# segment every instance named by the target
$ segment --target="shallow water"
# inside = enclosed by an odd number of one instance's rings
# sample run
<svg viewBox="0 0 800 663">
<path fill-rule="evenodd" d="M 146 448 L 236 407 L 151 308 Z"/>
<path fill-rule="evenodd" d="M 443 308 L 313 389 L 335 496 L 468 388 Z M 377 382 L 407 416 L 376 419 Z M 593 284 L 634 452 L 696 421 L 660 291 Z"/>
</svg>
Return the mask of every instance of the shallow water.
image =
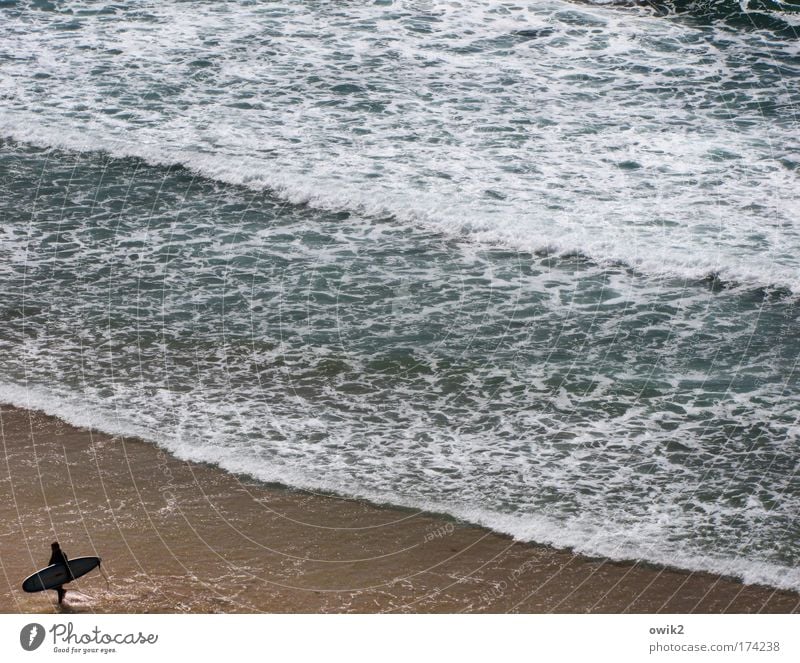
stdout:
<svg viewBox="0 0 800 663">
<path fill-rule="evenodd" d="M 720 16 L 657 16 L 648 11 L 556 2 L 527 6 L 462 2 L 294 4 L 183 3 L 87 4 L 2 4 L 0 152 L 0 398 L 107 430 L 139 435 L 179 454 L 262 479 L 442 511 L 524 538 L 616 558 L 636 558 L 738 575 L 746 579 L 798 590 L 798 316 L 798 51 L 789 13 L 769 15 L 781 26 L 740 26 Z"/>
</svg>

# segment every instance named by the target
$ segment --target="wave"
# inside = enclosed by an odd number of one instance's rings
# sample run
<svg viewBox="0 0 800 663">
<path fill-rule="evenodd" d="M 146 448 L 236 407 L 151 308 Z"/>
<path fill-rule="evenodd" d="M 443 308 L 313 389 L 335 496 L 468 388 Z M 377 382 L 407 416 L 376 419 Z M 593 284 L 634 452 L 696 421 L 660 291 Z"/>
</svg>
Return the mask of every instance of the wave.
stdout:
<svg viewBox="0 0 800 663">
<path fill-rule="evenodd" d="M 422 224 L 446 235 L 552 255 L 583 255 L 600 265 L 626 265 L 639 274 L 799 290 L 796 187 L 795 118 L 797 106 L 795 49 L 756 33 L 717 39 L 681 22 L 570 5 L 557 0 L 530 10 L 475 2 L 434 12 L 411 5 L 395 16 L 349 4 L 321 9 L 292 5 L 289 16 L 276 17 L 248 4 L 223 17 L 200 6 L 191 16 L 166 3 L 153 3 L 156 20 L 142 24 L 126 12 L 111 20 L 87 19 L 76 26 L 67 48 L 52 35 L 53 20 L 36 13 L 8 31 L 9 53 L 36 54 L 36 64 L 18 56 L 6 62 L 10 105 L 0 122 L 0 133 L 30 144 L 130 158 L 169 168 L 179 165 L 199 176 L 270 192 L 285 201 L 327 210 L 396 220 L 399 225 Z M 218 37 L 200 46 L 192 36 L 208 31 Z M 273 30 L 254 36 L 246 27 L 263 23 Z M 264 49 L 265 58 L 249 57 L 246 44 Z M 183 52 L 202 53 L 202 60 L 187 62 Z"/>
<path fill-rule="evenodd" d="M 342 485 L 310 476 L 303 471 L 276 473 L 273 468 L 252 466 L 237 453 L 222 455 L 221 450 L 161 436 L 134 423 L 135 417 L 125 413 L 104 411 L 101 404 L 83 402 L 43 391 L 0 382 L 0 402 L 16 407 L 43 412 L 78 427 L 91 429 L 115 436 L 136 437 L 166 450 L 183 460 L 213 464 L 232 474 L 251 477 L 262 482 L 304 490 L 321 491 L 382 505 L 407 508 L 445 515 L 510 536 L 519 541 L 548 545 L 592 557 L 603 557 L 616 561 L 642 562 L 696 572 L 707 572 L 739 579 L 746 584 L 758 584 L 791 591 L 800 591 L 800 569 L 761 560 L 699 554 L 681 548 L 680 543 L 654 537 L 645 522 L 632 529 L 629 524 L 606 522 L 601 525 L 579 515 L 563 520 L 540 515 L 506 513 L 454 503 L 409 499 L 399 494 L 353 489 L 352 485 Z"/>
<path fill-rule="evenodd" d="M 115 159 L 136 159 L 151 167 L 172 169 L 181 168 L 195 176 L 223 184 L 264 192 L 283 202 L 328 212 L 354 214 L 373 219 L 392 219 L 400 223 L 435 230 L 450 238 L 497 246 L 541 257 L 570 259 L 583 258 L 602 268 L 622 268 L 645 278 L 676 279 L 715 290 L 724 289 L 755 290 L 769 296 L 795 296 L 800 294 L 800 275 L 794 266 L 768 262 L 759 263 L 744 256 L 734 262 L 720 263 L 718 255 L 709 261 L 677 251 L 671 261 L 660 252 L 641 252 L 635 242 L 617 242 L 618 237 L 603 238 L 585 230 L 543 236 L 529 232 L 526 227 L 495 225 L 476 221 L 469 213 L 469 205 L 443 207 L 435 201 L 427 205 L 418 199 L 410 203 L 408 194 L 401 191 L 394 197 L 384 197 L 318 181 L 313 177 L 301 177 L 276 171 L 263 162 L 189 150 L 165 150 L 158 147 L 124 142 L 99 142 L 85 135 L 72 135 L 68 132 L 4 126 L 0 120 L 0 147 L 4 140 L 19 146 L 72 153 L 106 155 Z"/>
</svg>

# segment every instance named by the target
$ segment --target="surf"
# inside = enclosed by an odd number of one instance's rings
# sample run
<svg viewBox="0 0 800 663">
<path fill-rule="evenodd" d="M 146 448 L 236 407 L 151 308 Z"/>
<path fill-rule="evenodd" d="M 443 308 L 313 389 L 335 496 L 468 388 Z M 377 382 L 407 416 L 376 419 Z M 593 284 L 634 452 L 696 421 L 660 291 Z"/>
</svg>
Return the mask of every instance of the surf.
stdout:
<svg viewBox="0 0 800 663">
<path fill-rule="evenodd" d="M 712 23 L 547 1 L 528 8 L 509 3 L 357 5 L 231 5 L 229 14 L 200 5 L 189 15 L 163 3 L 137 4 L 137 12 L 99 13 L 78 2 L 75 14 L 15 7 L 1 25 L 3 67 L 0 166 L 2 170 L 0 400 L 46 411 L 77 424 L 148 440 L 177 455 L 269 482 L 441 512 L 512 535 L 618 559 L 639 559 L 731 574 L 780 587 L 798 588 L 793 445 L 797 419 L 798 265 L 795 45 L 784 37 Z"/>
<path fill-rule="evenodd" d="M 60 150 L 81 154 L 107 155 L 115 159 L 134 159 L 165 170 L 183 169 L 192 176 L 266 193 L 291 205 L 305 206 L 327 212 L 354 214 L 369 219 L 394 219 L 398 224 L 435 230 L 455 239 L 465 239 L 492 246 L 500 246 L 534 255 L 566 258 L 582 256 L 598 265 L 611 267 L 619 265 L 650 277 L 687 279 L 692 282 L 708 282 L 722 286 L 800 294 L 800 282 L 791 252 L 784 251 L 785 258 L 774 259 L 751 256 L 746 260 L 729 255 L 726 261 L 710 260 L 704 255 L 685 256 L 688 244 L 676 249 L 672 255 L 630 250 L 630 246 L 616 244 L 616 230 L 609 237 L 593 236 L 590 230 L 577 227 L 574 221 L 565 222 L 566 228 L 556 234 L 551 230 L 541 236 L 529 237 L 530 230 L 514 212 L 497 214 L 492 224 L 485 217 L 478 220 L 470 204 L 442 203 L 432 199 L 428 205 L 409 205 L 406 192 L 382 197 L 327 187 L 315 177 L 302 178 L 274 173 L 265 176 L 265 165 L 257 161 L 193 152 L 179 152 L 106 141 L 93 144 L 84 137 L 71 138 L 63 132 L 48 136 L 40 130 L 10 130 L 6 125 L 1 137 L 25 149 L 26 145 L 46 150 Z M 646 242 L 658 239 L 675 226 L 639 226 L 637 240 Z"/>
<path fill-rule="evenodd" d="M 191 17 L 155 6 L 150 14 L 127 17 L 88 14 L 75 23 L 69 70 L 52 68 L 55 56 L 47 25 L 60 14 L 19 14 L 31 23 L 24 31 L 7 24 L 9 49 L 38 53 L 36 85 L 23 83 L 32 63 L 10 59 L 10 79 L 21 81 L 20 92 L 0 123 L 1 134 L 25 144 L 143 159 L 147 164 L 184 167 L 199 176 L 268 192 L 292 204 L 379 218 L 532 253 L 581 254 L 600 264 L 620 263 L 647 274 L 699 279 L 713 275 L 725 282 L 798 290 L 799 236 L 791 220 L 800 213 L 794 185 L 799 160 L 792 147 L 798 95 L 787 81 L 796 70 L 791 43 L 750 34 L 723 35 L 652 17 L 621 15 L 607 9 L 552 2 L 529 12 L 512 5 L 417 8 L 404 6 L 387 13 L 361 8 L 237 8 L 229 19 L 200 11 Z M 180 25 L 177 42 L 207 31 L 201 58 L 186 64 L 164 47 L 145 48 L 139 40 L 139 20 L 160 39 L 167 25 Z M 249 38 L 240 26 L 262 20 L 266 32 L 251 41 L 269 57 L 262 62 L 237 55 L 221 63 L 221 53 L 238 53 Z M 108 53 L 109 66 L 95 71 L 95 54 L 113 39 L 122 42 Z M 89 106 L 71 98 L 76 82 L 88 85 Z M 132 104 L 125 112 L 118 105 L 122 79 Z M 746 89 L 731 92 L 729 78 L 751 80 Z M 41 102 L 40 94 L 69 101 L 57 108 Z M 267 104 L 262 90 L 276 90 Z M 332 32 L 328 24 L 342 25 L 342 33 Z"/>
</svg>

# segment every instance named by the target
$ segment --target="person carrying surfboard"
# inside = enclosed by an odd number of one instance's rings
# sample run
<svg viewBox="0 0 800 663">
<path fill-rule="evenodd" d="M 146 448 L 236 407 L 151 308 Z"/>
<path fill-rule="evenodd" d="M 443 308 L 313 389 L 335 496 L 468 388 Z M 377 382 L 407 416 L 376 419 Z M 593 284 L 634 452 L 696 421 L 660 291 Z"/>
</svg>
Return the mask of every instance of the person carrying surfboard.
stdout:
<svg viewBox="0 0 800 663">
<path fill-rule="evenodd" d="M 65 566 L 68 570 L 68 560 L 64 552 L 62 551 L 58 542 L 53 542 L 51 545 L 52 553 L 48 565 L 61 564 Z M 58 603 L 61 604 L 67 591 L 63 589 L 63 584 L 52 588 L 58 593 Z"/>
<path fill-rule="evenodd" d="M 66 592 L 63 586 L 85 575 L 94 569 L 100 567 L 101 559 L 95 556 L 86 556 L 69 559 L 60 547 L 57 541 L 51 544 L 52 551 L 48 566 L 33 573 L 22 582 L 22 589 L 26 592 L 37 592 L 49 590 L 55 590 L 58 594 L 58 603 L 61 604 L 64 600 Z"/>
</svg>

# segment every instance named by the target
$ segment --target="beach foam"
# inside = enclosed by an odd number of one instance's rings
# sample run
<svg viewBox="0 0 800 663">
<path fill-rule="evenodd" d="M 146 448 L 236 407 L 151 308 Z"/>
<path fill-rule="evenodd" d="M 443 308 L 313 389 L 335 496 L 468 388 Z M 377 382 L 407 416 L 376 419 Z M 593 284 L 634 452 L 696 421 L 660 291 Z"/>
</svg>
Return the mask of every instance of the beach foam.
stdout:
<svg viewBox="0 0 800 663">
<path fill-rule="evenodd" d="M 138 3 L 135 12 L 74 2 L 43 11 L 4 9 L 1 94 L 8 103 L 0 122 L 0 216 L 0 400 L 47 411 L 77 424 L 151 440 L 182 457 L 279 483 L 448 513 L 513 535 L 619 559 L 665 560 L 797 589 L 799 496 L 797 488 L 798 266 L 795 46 L 781 35 L 555 2 L 529 8 L 493 3 L 369 6 L 199 5 L 191 15 L 172 5 Z"/>
</svg>

